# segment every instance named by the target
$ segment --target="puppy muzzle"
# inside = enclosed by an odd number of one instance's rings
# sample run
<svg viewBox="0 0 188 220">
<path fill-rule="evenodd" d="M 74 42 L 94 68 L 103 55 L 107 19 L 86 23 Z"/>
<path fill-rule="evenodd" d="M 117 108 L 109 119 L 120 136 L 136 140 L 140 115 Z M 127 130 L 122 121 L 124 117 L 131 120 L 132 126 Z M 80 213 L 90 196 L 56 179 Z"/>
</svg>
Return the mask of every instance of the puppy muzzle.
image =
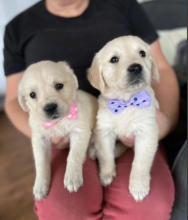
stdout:
<svg viewBox="0 0 188 220">
<path fill-rule="evenodd" d="M 43 109 L 48 118 L 55 119 L 59 118 L 58 113 L 58 105 L 55 103 L 52 103 L 45 105 L 44 109 Z"/>
<path fill-rule="evenodd" d="M 135 63 L 135 64 L 130 65 L 127 70 L 129 78 L 129 84 L 133 86 L 138 84 L 142 82 L 143 80 L 144 82 L 143 67 L 139 64 Z"/>
<path fill-rule="evenodd" d="M 136 76 L 141 74 L 143 69 L 143 67 L 139 64 L 131 64 L 133 65 L 129 66 L 128 71 L 130 74 L 136 75 Z"/>
</svg>

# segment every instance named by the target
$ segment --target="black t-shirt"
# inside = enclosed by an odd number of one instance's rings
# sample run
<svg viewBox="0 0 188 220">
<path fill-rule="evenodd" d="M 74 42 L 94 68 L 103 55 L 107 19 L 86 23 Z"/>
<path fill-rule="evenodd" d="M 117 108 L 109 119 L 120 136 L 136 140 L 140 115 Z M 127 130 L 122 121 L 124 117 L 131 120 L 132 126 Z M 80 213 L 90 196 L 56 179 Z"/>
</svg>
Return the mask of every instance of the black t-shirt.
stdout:
<svg viewBox="0 0 188 220">
<path fill-rule="evenodd" d="M 117 37 L 128 35 L 134 35 L 138 36 L 148 43 L 151 43 L 157 39 L 157 34 L 136 0 L 90 0 L 89 6 L 83 14 L 75 18 L 66 18 L 53 15 L 48 12 L 45 6 L 45 1 L 43 0 L 38 3 L 14 18 L 6 27 L 4 42 L 4 67 L 6 76 L 23 71 L 30 65 L 43 60 L 62 61 L 67 61 L 74 70 L 78 78 L 80 90 L 81 89 L 96 95 L 98 94 L 95 89 L 91 87 L 86 77 L 86 71 L 90 66 L 95 53 L 99 51 L 107 42 Z"/>
</svg>

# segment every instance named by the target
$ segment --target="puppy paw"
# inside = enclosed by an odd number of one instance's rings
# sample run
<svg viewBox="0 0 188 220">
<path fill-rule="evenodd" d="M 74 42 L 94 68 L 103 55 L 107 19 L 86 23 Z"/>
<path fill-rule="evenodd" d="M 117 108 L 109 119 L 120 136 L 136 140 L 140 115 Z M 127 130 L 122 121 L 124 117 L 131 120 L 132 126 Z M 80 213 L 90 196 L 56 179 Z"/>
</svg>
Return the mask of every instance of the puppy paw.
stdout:
<svg viewBox="0 0 188 220">
<path fill-rule="evenodd" d="M 141 178 L 143 179 L 135 180 L 130 180 L 129 189 L 131 194 L 134 198 L 137 201 L 141 201 L 149 194 L 150 188 L 150 178 Z"/>
<path fill-rule="evenodd" d="M 105 187 L 109 186 L 112 182 L 114 178 L 115 176 L 116 178 L 116 169 L 114 169 L 110 172 L 100 172 L 100 180 L 103 186 Z"/>
<path fill-rule="evenodd" d="M 36 200 L 40 201 L 45 197 L 47 196 L 50 188 L 50 183 L 51 182 L 40 179 L 36 179 L 35 184 L 33 189 L 33 193 Z"/>
<path fill-rule="evenodd" d="M 76 169 L 75 171 L 69 172 L 66 171 L 64 179 L 64 187 L 71 193 L 73 192 L 77 192 L 80 187 L 83 186 L 83 181 L 82 172 L 78 172 Z"/>
</svg>

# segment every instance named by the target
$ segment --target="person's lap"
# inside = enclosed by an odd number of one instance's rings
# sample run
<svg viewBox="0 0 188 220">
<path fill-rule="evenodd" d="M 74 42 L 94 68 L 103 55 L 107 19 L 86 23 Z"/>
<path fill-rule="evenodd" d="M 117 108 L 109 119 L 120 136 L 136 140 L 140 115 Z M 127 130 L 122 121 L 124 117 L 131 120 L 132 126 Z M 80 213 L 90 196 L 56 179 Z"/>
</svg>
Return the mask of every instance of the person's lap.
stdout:
<svg viewBox="0 0 188 220">
<path fill-rule="evenodd" d="M 59 150 L 53 149 L 52 168 L 52 182 L 50 191 L 48 197 L 40 202 L 36 202 L 35 205 L 36 212 L 40 220 L 49 220 L 53 219 L 58 220 L 97 220 L 101 219 L 106 220 L 120 220 L 124 219 L 129 220 L 169 220 L 174 198 L 174 187 L 172 178 L 168 166 L 161 150 L 157 154 L 151 174 L 152 177 L 151 182 L 151 190 L 149 196 L 141 202 L 136 202 L 130 194 L 128 188 L 129 178 L 133 157 L 133 153 L 131 150 L 125 153 L 121 158 L 117 159 L 117 175 L 110 187 L 102 188 L 98 176 L 98 172 L 97 163 L 88 158 L 83 167 L 84 186 L 80 188 L 77 193 L 70 193 L 63 187 L 63 181 L 66 165 L 66 161 L 68 153 L 68 150 Z"/>
</svg>

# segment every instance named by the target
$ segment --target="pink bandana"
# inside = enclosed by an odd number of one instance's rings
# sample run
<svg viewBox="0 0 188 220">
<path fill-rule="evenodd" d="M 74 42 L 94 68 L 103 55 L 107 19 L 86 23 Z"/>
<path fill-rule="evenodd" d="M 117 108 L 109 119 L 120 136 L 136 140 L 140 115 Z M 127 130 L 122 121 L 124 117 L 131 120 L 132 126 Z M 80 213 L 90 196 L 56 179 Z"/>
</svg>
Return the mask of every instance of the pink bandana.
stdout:
<svg viewBox="0 0 188 220">
<path fill-rule="evenodd" d="M 63 118 L 72 119 L 77 119 L 77 107 L 75 103 L 73 101 L 71 104 L 71 107 L 68 115 Z M 57 122 L 52 121 L 50 122 L 42 122 L 45 127 L 48 128 L 52 127 L 53 126 L 58 122 L 56 121 Z"/>
<path fill-rule="evenodd" d="M 49 128 L 55 125 L 57 122 L 56 122 L 50 121 L 52 122 L 42 122 L 45 127 L 48 128 Z"/>
</svg>

